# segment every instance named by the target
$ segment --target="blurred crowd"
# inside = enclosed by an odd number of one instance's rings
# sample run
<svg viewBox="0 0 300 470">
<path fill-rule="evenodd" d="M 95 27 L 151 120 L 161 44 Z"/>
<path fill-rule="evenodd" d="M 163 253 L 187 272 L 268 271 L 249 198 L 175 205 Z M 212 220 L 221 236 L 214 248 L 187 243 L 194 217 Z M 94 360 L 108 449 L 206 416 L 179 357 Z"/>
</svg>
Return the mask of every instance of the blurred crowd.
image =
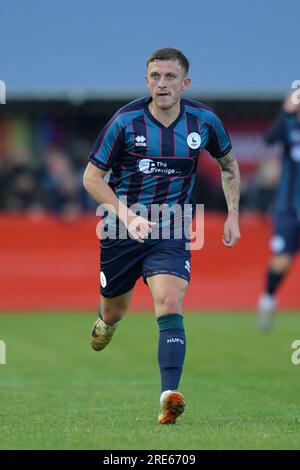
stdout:
<svg viewBox="0 0 300 470">
<path fill-rule="evenodd" d="M 78 135 L 75 128 L 73 136 L 68 127 L 64 127 L 64 123 L 52 118 L 44 119 L 37 122 L 33 120 L 24 118 L 13 118 L 0 121 L 0 210 L 8 212 L 24 211 L 34 214 L 48 211 L 61 214 L 66 217 L 74 217 L 83 211 L 96 210 L 96 204 L 88 195 L 82 185 L 82 178 L 92 143 L 86 135 Z"/>
<path fill-rule="evenodd" d="M 88 127 L 90 132 L 79 132 L 76 128 L 54 118 L 40 121 L 24 118 L 5 119 L 1 118 L 0 123 L 0 210 L 8 212 L 25 211 L 29 213 L 41 213 L 47 211 L 58 213 L 67 218 L 75 217 L 84 211 L 96 211 L 96 204 L 85 191 L 82 185 L 82 176 L 87 163 L 87 159 L 101 126 L 98 122 Z M 241 207 L 242 211 L 258 211 L 266 214 L 271 206 L 277 186 L 280 170 L 279 152 L 261 149 L 258 157 L 252 158 L 248 148 L 252 141 L 245 142 L 249 158 L 244 158 L 241 143 L 235 142 L 235 137 L 233 132 L 233 147 L 241 166 L 242 176 Z M 199 163 L 198 181 L 195 187 L 194 197 L 197 202 L 205 204 L 207 210 L 226 210 L 226 204 L 222 190 L 218 164 L 211 158 L 205 155 Z M 263 134 L 260 139 L 263 143 Z"/>
<path fill-rule="evenodd" d="M 41 160 L 37 160 L 32 152 L 28 147 L 21 146 L 15 148 L 5 161 L 0 168 L 0 181 L 1 189 L 0 204 L 2 210 L 11 211 L 28 211 L 32 212 L 41 211 L 48 211 L 67 214 L 78 214 L 84 210 L 88 210 L 93 208 L 93 203 L 89 199 L 82 186 L 83 165 L 79 165 L 64 148 L 54 146 L 50 146 L 44 153 Z"/>
</svg>

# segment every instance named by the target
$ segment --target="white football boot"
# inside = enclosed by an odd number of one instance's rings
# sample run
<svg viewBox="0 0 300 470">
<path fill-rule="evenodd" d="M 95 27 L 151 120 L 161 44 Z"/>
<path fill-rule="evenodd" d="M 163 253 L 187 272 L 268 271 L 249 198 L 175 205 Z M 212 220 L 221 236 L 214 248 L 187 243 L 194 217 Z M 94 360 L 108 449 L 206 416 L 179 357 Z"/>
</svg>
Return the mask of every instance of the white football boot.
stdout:
<svg viewBox="0 0 300 470">
<path fill-rule="evenodd" d="M 260 298 L 258 304 L 258 326 L 260 330 L 266 333 L 270 331 L 272 327 L 274 319 L 274 313 L 277 307 L 277 303 L 275 299 L 272 295 L 268 293 L 264 293 Z"/>
</svg>

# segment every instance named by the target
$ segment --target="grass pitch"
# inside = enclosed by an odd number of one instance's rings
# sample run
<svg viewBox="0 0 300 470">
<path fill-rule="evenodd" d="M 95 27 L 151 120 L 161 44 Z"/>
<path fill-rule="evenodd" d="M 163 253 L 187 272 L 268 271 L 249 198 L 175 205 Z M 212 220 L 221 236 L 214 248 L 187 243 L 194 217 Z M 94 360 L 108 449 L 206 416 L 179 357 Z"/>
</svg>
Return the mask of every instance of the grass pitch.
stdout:
<svg viewBox="0 0 300 470">
<path fill-rule="evenodd" d="M 7 350 L 7 365 L 0 365 L 0 449 L 166 449 L 178 450 L 193 449 L 296 449 L 300 447 L 300 365 L 296 366 L 291 363 L 291 342 L 300 338 L 299 316 L 295 314 L 283 314 L 278 316 L 274 331 L 267 337 L 256 331 L 255 316 L 242 314 L 187 314 L 185 322 L 188 341 L 185 367 L 181 385 L 187 404 L 186 411 L 175 426 L 160 426 L 156 424 L 160 393 L 157 348 L 158 329 L 154 317 L 148 314 L 129 314 L 123 321 L 107 349 L 97 354 L 89 346 L 89 334 L 96 315 L 48 314 L 39 315 L 0 315 L 0 340 L 5 341 Z"/>
</svg>

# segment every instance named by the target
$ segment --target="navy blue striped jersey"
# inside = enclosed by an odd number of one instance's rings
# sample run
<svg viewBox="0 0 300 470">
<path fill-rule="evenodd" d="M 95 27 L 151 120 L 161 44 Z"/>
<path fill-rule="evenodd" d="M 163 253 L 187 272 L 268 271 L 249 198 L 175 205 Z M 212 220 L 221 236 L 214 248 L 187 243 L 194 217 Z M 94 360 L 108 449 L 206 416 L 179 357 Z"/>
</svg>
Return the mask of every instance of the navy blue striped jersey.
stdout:
<svg viewBox="0 0 300 470">
<path fill-rule="evenodd" d="M 266 141 L 270 144 L 278 142 L 283 144 L 284 147 L 282 165 L 282 170 L 276 200 L 276 209 L 280 211 L 291 212 L 300 212 L 300 120 L 296 114 L 291 114 L 281 111 L 268 130 L 266 136 Z"/>
<path fill-rule="evenodd" d="M 89 158 L 92 163 L 102 170 L 112 170 L 110 178 L 110 184 L 117 196 L 122 198 L 126 196 L 128 206 L 138 203 L 143 204 L 149 208 L 153 204 L 166 204 L 170 206 L 176 203 L 181 205 L 191 202 L 191 195 L 196 176 L 197 162 L 200 154 L 205 149 L 216 159 L 224 156 L 231 150 L 231 143 L 227 132 L 220 120 L 211 109 L 196 101 L 181 98 L 180 112 L 176 120 L 169 127 L 165 127 L 153 117 L 148 108 L 151 97 L 144 97 L 128 104 L 117 112 L 100 133 Z"/>
</svg>

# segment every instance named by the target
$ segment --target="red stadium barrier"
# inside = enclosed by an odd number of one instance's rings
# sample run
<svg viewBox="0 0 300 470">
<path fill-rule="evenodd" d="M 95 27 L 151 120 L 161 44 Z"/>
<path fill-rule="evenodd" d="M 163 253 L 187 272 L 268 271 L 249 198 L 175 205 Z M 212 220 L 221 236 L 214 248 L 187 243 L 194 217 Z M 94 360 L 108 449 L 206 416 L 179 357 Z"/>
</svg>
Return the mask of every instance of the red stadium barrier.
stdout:
<svg viewBox="0 0 300 470">
<path fill-rule="evenodd" d="M 96 234 L 97 219 L 93 216 L 84 216 L 74 222 L 66 222 L 54 217 L 45 217 L 37 219 L 13 215 L 1 215 L 0 220 L 0 309 L 4 311 L 18 309 L 26 310 L 53 309 L 75 310 L 86 309 L 96 309 L 98 302 L 99 255 Z M 210 215 L 205 216 L 205 244 L 203 249 L 192 253 L 192 281 L 185 302 L 186 308 L 195 309 L 254 309 L 264 281 L 265 272 L 270 254 L 268 250 L 268 241 L 270 234 L 270 226 L 267 219 L 256 216 L 243 217 L 241 222 L 242 238 L 238 246 L 233 249 L 226 249 L 221 242 L 221 235 L 223 231 L 224 215 Z M 300 263 L 298 258 L 287 280 L 282 287 L 279 296 L 279 304 L 281 308 L 299 308 L 300 302 L 299 287 Z M 147 287 L 139 280 L 132 303 L 132 309 L 152 309 L 152 302 Z"/>
</svg>

